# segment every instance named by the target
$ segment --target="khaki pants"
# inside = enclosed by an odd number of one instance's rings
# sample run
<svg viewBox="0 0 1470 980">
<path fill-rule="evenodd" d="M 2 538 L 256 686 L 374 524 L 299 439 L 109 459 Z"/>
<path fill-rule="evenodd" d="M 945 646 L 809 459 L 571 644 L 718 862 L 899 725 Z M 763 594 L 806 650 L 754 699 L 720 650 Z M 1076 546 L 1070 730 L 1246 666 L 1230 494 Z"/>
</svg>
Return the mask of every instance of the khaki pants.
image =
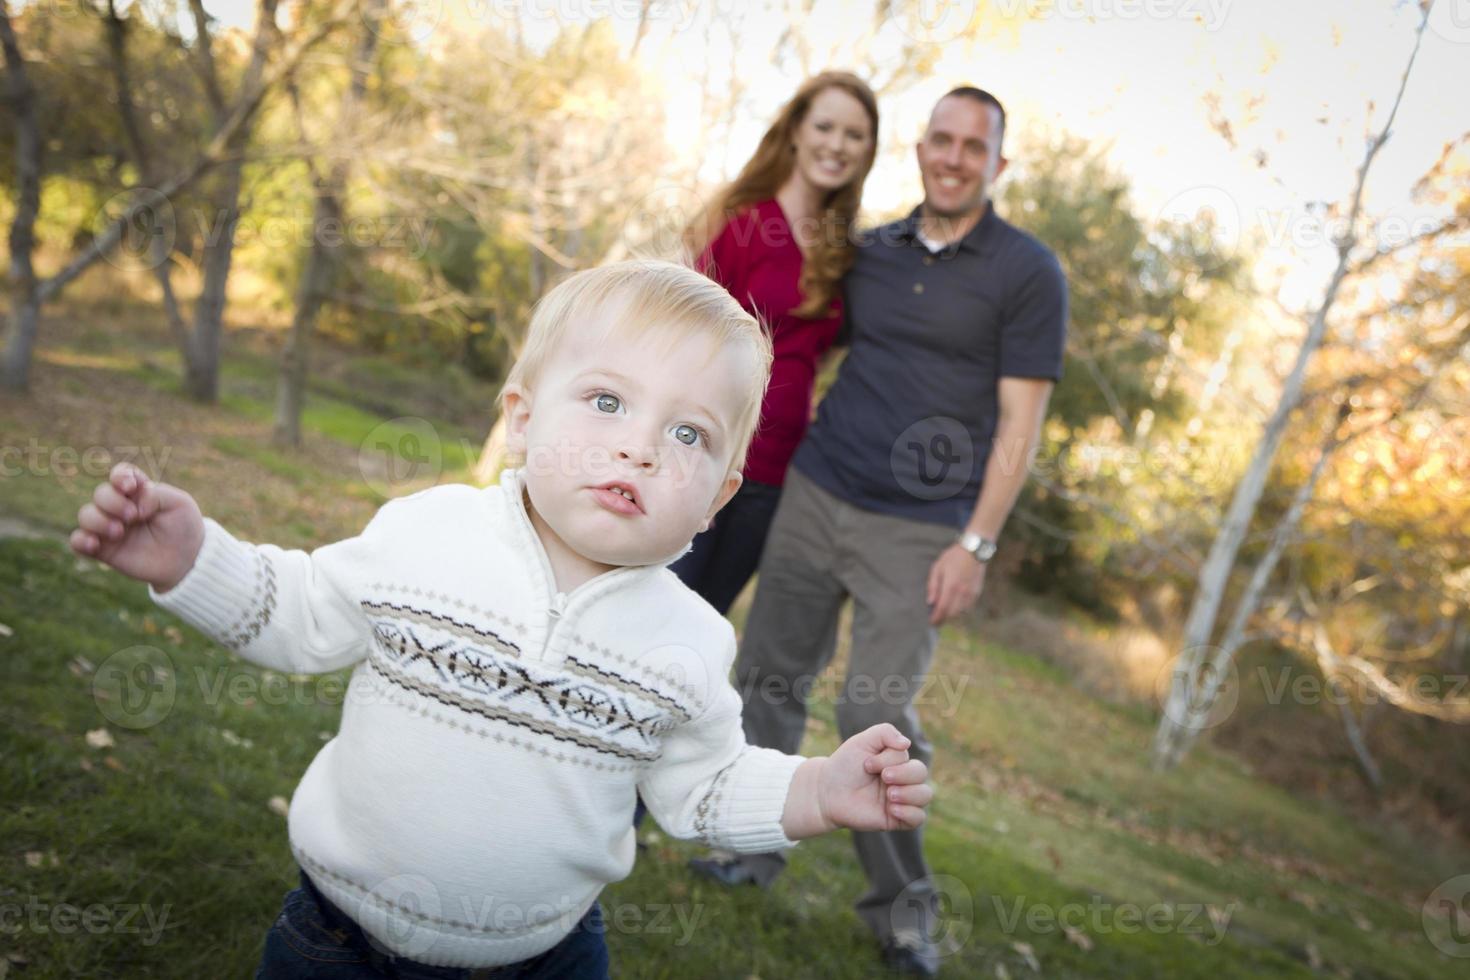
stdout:
<svg viewBox="0 0 1470 980">
<path fill-rule="evenodd" d="M 937 642 L 937 630 L 930 626 L 925 586 L 933 561 L 959 535 L 956 528 L 866 511 L 839 500 L 793 468 L 788 473 L 759 567 L 756 593 L 736 659 L 736 682 L 744 701 L 743 722 L 748 742 L 794 754 L 799 750 L 805 726 L 807 696 L 835 652 L 839 613 L 848 596 L 854 601 L 850 665 L 835 712 L 843 740 L 875 724 L 890 722 L 911 740 L 910 755 L 928 763 L 932 754 L 912 701 L 926 677 Z M 902 929 L 929 933 L 934 892 L 922 851 L 922 830 L 887 832 L 853 832 L 854 844 L 871 887 L 856 905 L 857 912 L 881 940 Z M 766 884 L 784 868 L 785 856 L 778 853 L 743 856 L 742 861 Z"/>
</svg>

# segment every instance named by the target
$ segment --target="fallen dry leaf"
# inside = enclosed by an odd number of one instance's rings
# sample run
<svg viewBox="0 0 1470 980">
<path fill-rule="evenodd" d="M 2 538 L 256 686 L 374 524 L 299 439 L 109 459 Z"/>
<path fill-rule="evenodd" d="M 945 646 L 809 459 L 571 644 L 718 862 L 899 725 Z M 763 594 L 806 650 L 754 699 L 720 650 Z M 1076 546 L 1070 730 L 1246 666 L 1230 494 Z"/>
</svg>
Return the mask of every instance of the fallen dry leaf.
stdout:
<svg viewBox="0 0 1470 980">
<path fill-rule="evenodd" d="M 127 767 L 115 756 L 109 755 L 103 758 L 103 765 L 116 771 L 125 771 Z"/>
<path fill-rule="evenodd" d="M 1084 932 L 1080 929 L 1072 926 L 1063 925 L 1063 929 L 1066 939 L 1083 951 L 1092 951 L 1094 944 L 1093 940 Z"/>
<path fill-rule="evenodd" d="M 44 857 L 43 853 L 38 851 L 29 851 L 25 852 L 24 859 L 27 867 L 34 868 L 38 868 L 42 866 Z"/>
<path fill-rule="evenodd" d="M 1288 897 L 1293 901 L 1313 912 L 1317 912 L 1320 907 L 1320 902 L 1314 895 L 1294 890 L 1288 891 Z"/>
<path fill-rule="evenodd" d="M 1028 943 L 1022 942 L 1011 942 L 1012 948 L 1025 962 L 1029 968 L 1038 973 L 1041 971 L 1041 966 L 1032 946 Z"/>
<path fill-rule="evenodd" d="M 242 737 L 231 730 L 227 729 L 219 729 L 218 733 L 223 741 L 232 746 L 246 748 L 253 748 L 253 742 L 251 739 Z"/>
<path fill-rule="evenodd" d="M 7 638 L 13 636 L 13 629 L 4 623 L 0 623 L 0 638 Z"/>
<path fill-rule="evenodd" d="M 268 802 L 268 807 L 271 811 L 284 818 L 288 816 L 289 810 L 289 802 L 283 797 L 278 795 L 270 798 Z"/>
<path fill-rule="evenodd" d="M 105 727 L 88 731 L 85 735 L 85 739 L 88 746 L 95 749 L 102 749 L 114 747 L 115 742 L 109 731 Z"/>
</svg>

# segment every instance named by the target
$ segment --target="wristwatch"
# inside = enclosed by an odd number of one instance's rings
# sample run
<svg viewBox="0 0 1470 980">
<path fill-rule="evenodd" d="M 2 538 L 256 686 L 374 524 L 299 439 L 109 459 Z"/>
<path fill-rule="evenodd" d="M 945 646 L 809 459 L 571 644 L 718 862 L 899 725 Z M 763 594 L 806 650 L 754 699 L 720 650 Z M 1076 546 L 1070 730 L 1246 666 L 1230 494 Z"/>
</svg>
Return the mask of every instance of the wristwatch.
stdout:
<svg viewBox="0 0 1470 980">
<path fill-rule="evenodd" d="M 983 537 L 977 533 L 968 531 L 961 535 L 958 542 L 962 548 L 968 552 L 979 562 L 984 563 L 989 561 L 994 555 L 997 549 L 997 542 Z"/>
</svg>

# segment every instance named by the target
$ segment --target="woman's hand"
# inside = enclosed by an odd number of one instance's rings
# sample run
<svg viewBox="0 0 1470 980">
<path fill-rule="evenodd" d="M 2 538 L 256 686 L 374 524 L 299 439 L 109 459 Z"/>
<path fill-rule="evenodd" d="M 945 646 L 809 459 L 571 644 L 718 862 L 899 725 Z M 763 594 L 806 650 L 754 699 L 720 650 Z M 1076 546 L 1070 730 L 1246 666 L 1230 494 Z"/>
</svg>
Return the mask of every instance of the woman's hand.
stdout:
<svg viewBox="0 0 1470 980">
<path fill-rule="evenodd" d="M 78 511 L 77 528 L 70 534 L 70 546 L 76 554 L 97 559 L 129 577 L 150 583 L 158 592 L 165 592 L 177 585 L 192 567 L 204 540 L 204 525 L 200 508 L 189 493 L 168 484 L 151 481 L 141 469 L 129 463 L 119 463 L 111 470 L 108 481 L 98 485 L 92 500 Z"/>
</svg>

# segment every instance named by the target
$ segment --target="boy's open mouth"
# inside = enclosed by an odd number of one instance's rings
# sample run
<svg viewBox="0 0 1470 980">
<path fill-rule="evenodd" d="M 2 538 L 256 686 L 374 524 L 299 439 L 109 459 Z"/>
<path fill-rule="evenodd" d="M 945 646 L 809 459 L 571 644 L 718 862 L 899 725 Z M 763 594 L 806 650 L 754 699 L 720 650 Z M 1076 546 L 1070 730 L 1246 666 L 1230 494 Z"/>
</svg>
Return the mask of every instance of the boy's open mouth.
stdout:
<svg viewBox="0 0 1470 980">
<path fill-rule="evenodd" d="M 599 502 L 608 509 L 621 514 L 638 514 L 644 512 L 636 491 L 632 485 L 621 481 L 612 481 L 592 489 Z"/>
</svg>

